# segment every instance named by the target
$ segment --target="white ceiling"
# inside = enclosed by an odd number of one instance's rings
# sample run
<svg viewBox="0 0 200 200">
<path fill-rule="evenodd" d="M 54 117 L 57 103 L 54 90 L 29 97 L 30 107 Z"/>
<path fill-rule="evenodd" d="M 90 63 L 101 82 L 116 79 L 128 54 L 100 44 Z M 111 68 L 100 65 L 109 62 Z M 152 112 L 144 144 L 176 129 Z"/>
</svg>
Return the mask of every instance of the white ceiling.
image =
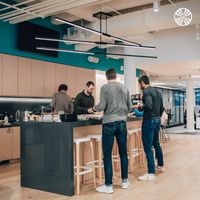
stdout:
<svg viewBox="0 0 200 200">
<path fill-rule="evenodd" d="M 143 65 L 142 68 L 144 70 L 155 75 L 155 74 L 159 75 L 172 76 L 184 76 L 182 77 L 189 76 L 200 75 L 200 60 L 191 60 L 193 61 L 181 62 L 173 63 L 155 64 Z"/>
<path fill-rule="evenodd" d="M 80 19 L 84 19 L 91 22 L 96 21 L 96 18 L 93 17 L 93 14 L 99 12 L 99 11 L 108 12 L 117 11 L 128 8 L 135 7 L 151 3 L 155 0 L 122 0 L 102 0 L 95 3 L 87 4 L 89 5 L 84 5 L 80 7 L 68 10 L 66 10 L 66 13 L 73 15 L 76 19 L 76 20 Z M 119 12 L 118 14 L 120 15 Z"/>
</svg>

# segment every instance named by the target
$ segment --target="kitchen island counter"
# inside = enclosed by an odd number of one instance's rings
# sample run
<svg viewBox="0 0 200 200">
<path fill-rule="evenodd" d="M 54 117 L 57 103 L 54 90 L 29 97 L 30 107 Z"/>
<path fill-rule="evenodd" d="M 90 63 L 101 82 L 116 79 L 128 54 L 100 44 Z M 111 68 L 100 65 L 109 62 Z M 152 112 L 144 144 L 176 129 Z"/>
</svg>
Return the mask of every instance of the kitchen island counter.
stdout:
<svg viewBox="0 0 200 200">
<path fill-rule="evenodd" d="M 74 175 L 73 142 L 73 138 L 76 137 L 84 136 L 88 134 L 101 134 L 102 120 L 90 120 L 88 121 L 64 122 L 22 122 L 21 125 L 21 186 L 45 191 L 65 195 L 70 196 L 74 195 Z M 142 118 L 132 118 L 127 121 L 128 126 L 139 128 L 141 125 Z"/>
</svg>

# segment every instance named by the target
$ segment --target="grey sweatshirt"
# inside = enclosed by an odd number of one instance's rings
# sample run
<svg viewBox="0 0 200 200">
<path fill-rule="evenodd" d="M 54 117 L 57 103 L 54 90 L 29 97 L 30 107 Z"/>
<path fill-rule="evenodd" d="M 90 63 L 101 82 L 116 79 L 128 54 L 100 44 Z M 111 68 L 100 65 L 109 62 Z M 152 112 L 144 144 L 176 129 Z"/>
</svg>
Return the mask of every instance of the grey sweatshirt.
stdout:
<svg viewBox="0 0 200 200">
<path fill-rule="evenodd" d="M 64 111 L 66 113 L 72 113 L 74 112 L 72 99 L 71 98 L 70 96 L 63 92 L 58 92 L 54 94 L 52 98 L 51 105 L 52 109 L 55 109 L 53 110 L 57 112 L 60 111 Z"/>
<path fill-rule="evenodd" d="M 109 82 L 101 87 L 100 98 L 100 103 L 93 108 L 99 112 L 104 111 L 103 122 L 103 124 L 118 121 L 126 121 L 127 119 L 127 115 L 131 110 L 132 105 L 130 95 L 128 90 L 125 85 L 122 84 L 118 82 Z"/>
</svg>

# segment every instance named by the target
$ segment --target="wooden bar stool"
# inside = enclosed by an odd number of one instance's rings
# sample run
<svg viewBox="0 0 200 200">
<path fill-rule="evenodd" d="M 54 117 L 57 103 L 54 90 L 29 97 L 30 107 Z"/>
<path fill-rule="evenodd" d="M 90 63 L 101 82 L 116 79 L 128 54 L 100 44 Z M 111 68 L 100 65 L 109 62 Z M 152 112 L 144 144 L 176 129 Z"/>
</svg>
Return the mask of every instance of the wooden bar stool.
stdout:
<svg viewBox="0 0 200 200">
<path fill-rule="evenodd" d="M 140 132 L 141 134 L 141 129 L 139 128 L 131 128 L 129 129 L 128 130 L 128 140 L 127 138 L 128 148 L 129 167 L 131 174 L 133 171 L 133 159 L 138 159 L 140 167 L 142 166 L 143 160 L 143 151 L 141 137 Z"/>
<path fill-rule="evenodd" d="M 133 128 L 129 129 L 128 128 L 127 141 L 128 151 L 129 167 L 131 174 L 133 171 L 133 159 L 139 156 L 139 145 L 137 135 L 138 130 Z"/>
<path fill-rule="evenodd" d="M 95 172 L 94 162 L 94 158 L 93 145 L 91 139 L 88 137 L 82 137 L 84 138 L 80 138 L 74 139 L 75 151 L 75 165 L 74 167 L 76 180 L 77 194 L 80 194 L 80 177 L 86 174 L 91 173 L 93 174 L 93 181 L 94 187 L 96 187 Z M 91 164 L 89 165 L 85 164 L 81 165 L 80 162 L 80 146 L 81 142 L 83 144 L 89 144 L 90 148 L 91 158 L 90 156 L 91 161 Z"/>
<path fill-rule="evenodd" d="M 140 164 L 142 168 L 144 166 L 144 162 L 145 158 L 143 157 L 145 156 L 144 151 L 142 140 L 142 129 L 141 128 L 137 128 L 138 133 L 136 134 L 138 134 L 139 148 L 140 155 L 139 160 L 140 158 Z"/>
<path fill-rule="evenodd" d="M 98 134 L 100 135 L 88 135 L 88 136 L 92 141 L 94 145 L 93 146 L 95 150 L 97 149 L 97 151 L 93 151 L 98 153 L 94 153 L 95 155 L 94 157 L 96 156 L 96 158 L 94 158 L 94 164 L 95 169 L 97 169 L 98 173 L 99 182 L 100 186 L 102 183 L 103 169 L 102 171 L 103 166 L 102 153 L 102 135 Z"/>
</svg>

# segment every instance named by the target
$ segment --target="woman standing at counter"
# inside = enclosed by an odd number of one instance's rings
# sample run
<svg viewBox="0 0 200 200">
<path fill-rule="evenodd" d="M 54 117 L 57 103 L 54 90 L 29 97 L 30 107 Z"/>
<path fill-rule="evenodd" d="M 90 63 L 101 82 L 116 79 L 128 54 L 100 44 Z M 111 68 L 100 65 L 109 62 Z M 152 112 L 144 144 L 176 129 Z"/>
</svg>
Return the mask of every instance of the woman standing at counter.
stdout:
<svg viewBox="0 0 200 200">
<path fill-rule="evenodd" d="M 51 107 L 53 112 L 57 112 L 61 111 L 65 113 L 72 113 L 74 112 L 72 98 L 66 93 L 68 89 L 68 86 L 64 84 L 61 84 L 58 89 L 58 92 L 53 95 L 51 103 Z"/>
</svg>

